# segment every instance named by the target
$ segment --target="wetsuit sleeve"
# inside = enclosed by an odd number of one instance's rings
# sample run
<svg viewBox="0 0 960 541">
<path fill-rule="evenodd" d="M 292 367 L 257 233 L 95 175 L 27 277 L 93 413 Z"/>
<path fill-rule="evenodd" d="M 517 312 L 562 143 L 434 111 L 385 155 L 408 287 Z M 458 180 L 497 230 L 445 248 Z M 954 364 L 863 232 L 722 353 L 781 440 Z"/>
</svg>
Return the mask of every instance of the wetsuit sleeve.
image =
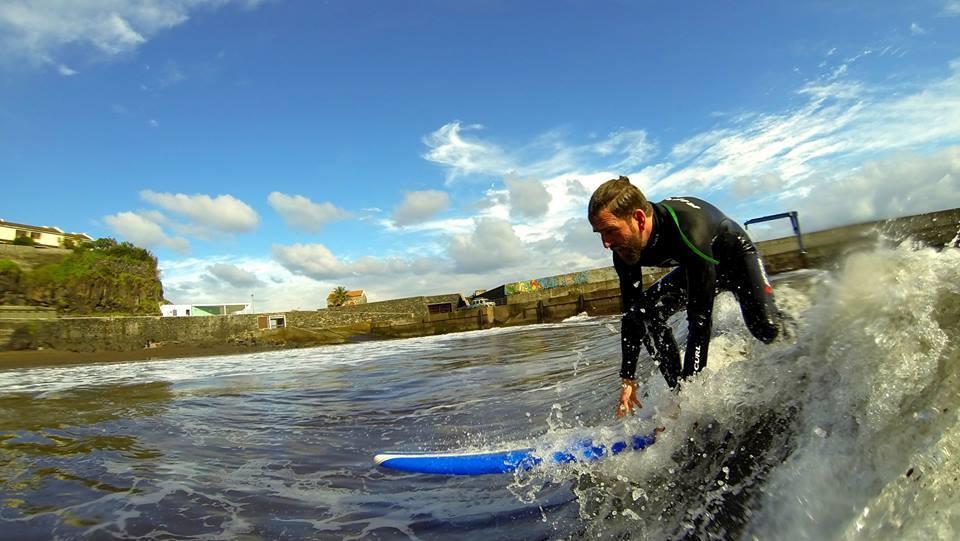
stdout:
<svg viewBox="0 0 960 541">
<path fill-rule="evenodd" d="M 624 313 L 621 323 L 621 339 L 622 359 L 620 373 L 621 378 L 631 379 L 635 378 L 635 373 L 644 334 L 640 314 L 634 313 L 639 307 L 639 302 L 642 292 L 642 272 L 634 273 L 616 257 L 614 257 L 614 265 L 619 277 L 622 306 Z"/>
<path fill-rule="evenodd" d="M 686 378 L 699 371 L 705 366 L 712 327 L 712 313 L 714 302 L 716 283 L 716 270 L 714 265 L 705 261 L 691 261 L 685 265 L 686 269 L 688 289 L 688 304 L 687 308 L 688 330 L 687 347 L 685 353 L 682 377 Z"/>
<path fill-rule="evenodd" d="M 619 278 L 619 284 L 621 295 L 622 309 L 625 313 L 630 311 L 638 302 L 642 294 L 643 287 L 642 280 L 642 272 L 635 272 L 625 264 L 615 257 L 614 260 L 614 266 Z"/>
</svg>

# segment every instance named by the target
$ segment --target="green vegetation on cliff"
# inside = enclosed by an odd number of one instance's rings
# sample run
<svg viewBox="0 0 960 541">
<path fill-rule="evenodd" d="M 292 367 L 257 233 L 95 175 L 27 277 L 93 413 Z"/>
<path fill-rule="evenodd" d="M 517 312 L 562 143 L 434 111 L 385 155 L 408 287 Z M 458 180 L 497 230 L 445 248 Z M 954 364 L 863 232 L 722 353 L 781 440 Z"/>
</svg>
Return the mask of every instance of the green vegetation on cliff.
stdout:
<svg viewBox="0 0 960 541">
<path fill-rule="evenodd" d="M 127 242 L 119 243 L 109 238 L 101 238 L 96 241 L 77 246 L 61 262 L 45 264 L 24 272 L 13 260 L 0 260 L 0 303 L 35 305 L 56 307 L 60 312 L 76 314 L 125 314 L 158 315 L 163 294 L 155 257 L 148 251 Z"/>
<path fill-rule="evenodd" d="M 19 266 L 13 261 L 9 259 L 0 259 L 0 275 L 8 276 L 13 277 L 18 280 L 22 272 Z"/>
</svg>

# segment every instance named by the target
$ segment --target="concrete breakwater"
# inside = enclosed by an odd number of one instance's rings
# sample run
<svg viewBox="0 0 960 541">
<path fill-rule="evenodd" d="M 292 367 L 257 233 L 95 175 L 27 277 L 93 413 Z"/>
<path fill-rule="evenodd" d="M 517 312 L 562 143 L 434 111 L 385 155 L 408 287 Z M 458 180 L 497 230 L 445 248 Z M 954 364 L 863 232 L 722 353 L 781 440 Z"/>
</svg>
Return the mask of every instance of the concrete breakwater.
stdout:
<svg viewBox="0 0 960 541">
<path fill-rule="evenodd" d="M 150 316 L 126 317 L 51 317 L 50 310 L 35 310 L 7 307 L 0 311 L 0 350 L 28 350 L 41 348 L 77 352 L 124 352 L 173 347 L 210 348 L 226 344 L 254 347 L 295 347 L 342 343 L 353 340 L 423 336 L 496 327 L 556 322 L 577 314 L 602 315 L 617 314 L 621 310 L 618 280 L 594 282 L 507 295 L 502 304 L 459 310 L 453 304 L 449 312 L 433 313 L 428 306 L 438 298 L 418 297 L 313 311 L 291 311 L 275 314 L 177 318 Z M 806 251 L 801 253 L 796 237 L 790 237 L 758 243 L 771 274 L 808 267 L 827 268 L 842 260 L 849 253 L 874 246 L 884 238 L 893 243 L 909 239 L 928 245 L 939 246 L 957 244 L 960 208 L 888 221 L 854 225 L 806 234 L 803 238 Z M 663 269 L 651 269 L 644 279 L 645 287 L 664 273 Z M 282 328 L 264 328 L 265 317 L 282 322 Z"/>
</svg>

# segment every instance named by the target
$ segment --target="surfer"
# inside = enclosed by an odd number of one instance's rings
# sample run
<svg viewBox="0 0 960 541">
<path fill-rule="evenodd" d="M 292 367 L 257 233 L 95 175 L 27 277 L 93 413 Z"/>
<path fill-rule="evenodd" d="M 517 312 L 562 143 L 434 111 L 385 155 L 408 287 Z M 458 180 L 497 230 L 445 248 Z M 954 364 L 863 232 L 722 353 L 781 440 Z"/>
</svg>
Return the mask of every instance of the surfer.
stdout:
<svg viewBox="0 0 960 541">
<path fill-rule="evenodd" d="M 624 314 L 621 327 L 622 362 L 620 372 L 622 383 L 617 412 L 619 418 L 640 405 L 635 374 L 641 344 L 647 349 L 670 387 L 679 391 L 679 384 L 706 366 L 711 329 L 714 298 L 720 289 L 732 291 L 739 302 L 744 320 L 751 333 L 764 343 L 771 343 L 779 333 L 779 318 L 768 279 L 758 252 L 743 228 L 709 203 L 695 197 L 674 197 L 652 204 L 625 176 L 604 182 L 593 194 L 588 206 L 588 219 L 606 247 L 612 250 L 614 266 L 619 278 Z M 687 346 L 682 365 L 677 344 L 666 319 L 683 307 L 687 310 L 688 331 Z M 642 266 L 677 267 L 643 291 Z"/>
</svg>

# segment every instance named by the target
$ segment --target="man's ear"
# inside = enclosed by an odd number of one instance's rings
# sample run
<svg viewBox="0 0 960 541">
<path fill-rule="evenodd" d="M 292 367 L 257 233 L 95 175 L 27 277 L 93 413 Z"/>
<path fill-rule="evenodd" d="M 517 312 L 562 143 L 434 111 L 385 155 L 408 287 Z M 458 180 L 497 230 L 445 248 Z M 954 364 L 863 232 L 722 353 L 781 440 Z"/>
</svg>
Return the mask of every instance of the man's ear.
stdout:
<svg viewBox="0 0 960 541">
<path fill-rule="evenodd" d="M 642 209 L 636 209 L 634 213 L 634 217 L 638 224 L 639 229 L 641 230 L 644 228 L 646 220 L 646 215 Z"/>
</svg>

